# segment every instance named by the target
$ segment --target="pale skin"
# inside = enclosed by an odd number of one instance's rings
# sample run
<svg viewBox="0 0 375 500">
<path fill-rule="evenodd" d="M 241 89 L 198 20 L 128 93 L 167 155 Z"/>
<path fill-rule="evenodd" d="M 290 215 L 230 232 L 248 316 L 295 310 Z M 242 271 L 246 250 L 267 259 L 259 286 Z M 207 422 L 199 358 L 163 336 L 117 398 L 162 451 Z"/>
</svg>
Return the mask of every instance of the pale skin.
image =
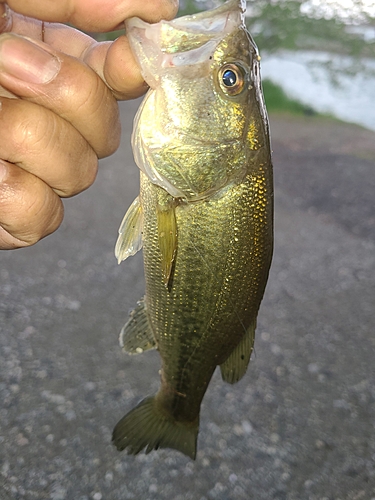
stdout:
<svg viewBox="0 0 375 500">
<path fill-rule="evenodd" d="M 95 180 L 98 160 L 113 153 L 119 145 L 120 127 L 117 101 L 141 96 L 147 89 L 124 36 L 113 42 L 98 43 L 90 37 L 61 23 L 70 23 L 86 31 L 110 31 L 120 26 L 129 17 L 138 16 L 148 22 L 156 22 L 162 19 L 172 19 L 177 12 L 178 0 L 55 0 L 0 0 L 0 249 L 11 249 L 32 245 L 58 228 L 63 218 L 63 206 L 61 198 L 72 196 L 88 188 Z"/>
</svg>

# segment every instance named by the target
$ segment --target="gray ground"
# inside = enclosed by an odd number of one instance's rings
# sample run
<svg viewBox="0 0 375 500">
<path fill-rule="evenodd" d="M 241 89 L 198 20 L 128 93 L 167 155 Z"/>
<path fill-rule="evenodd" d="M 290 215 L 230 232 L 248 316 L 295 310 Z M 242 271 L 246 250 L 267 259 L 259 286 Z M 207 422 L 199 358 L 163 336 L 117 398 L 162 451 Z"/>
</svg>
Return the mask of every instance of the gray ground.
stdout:
<svg viewBox="0 0 375 500">
<path fill-rule="evenodd" d="M 103 162 L 97 183 L 86 193 L 66 202 L 66 216 L 62 229 L 32 248 L 0 254 L 0 500 L 16 499 L 87 500 L 209 500 L 213 499 L 368 500 L 375 498 L 375 202 L 375 150 L 373 134 L 354 127 L 313 119 L 273 119 L 276 194 L 276 246 L 271 275 L 259 319 L 255 352 L 246 377 L 234 387 L 223 383 L 216 372 L 203 403 L 197 462 L 168 449 L 134 457 L 118 453 L 110 443 L 113 424 L 142 397 L 157 390 L 159 362 L 157 351 L 133 358 L 122 354 L 117 343 L 119 330 L 144 289 L 141 255 L 137 255 L 118 267 L 112 252 L 122 215 L 137 193 L 138 175 L 128 143 L 135 103 L 122 106 L 124 135 L 121 151 Z"/>
</svg>

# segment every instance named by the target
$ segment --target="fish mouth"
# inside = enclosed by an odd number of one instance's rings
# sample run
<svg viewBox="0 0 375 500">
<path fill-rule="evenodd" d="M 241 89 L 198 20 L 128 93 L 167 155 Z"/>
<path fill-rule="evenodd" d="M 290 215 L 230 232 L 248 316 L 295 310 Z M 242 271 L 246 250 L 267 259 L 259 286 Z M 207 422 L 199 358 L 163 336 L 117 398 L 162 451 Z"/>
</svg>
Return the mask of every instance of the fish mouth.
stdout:
<svg viewBox="0 0 375 500">
<path fill-rule="evenodd" d="M 141 68 L 142 75 L 151 88 L 155 88 L 159 80 L 161 71 L 166 68 L 177 66 L 185 66 L 198 64 L 208 59 L 224 36 L 232 32 L 240 26 L 244 26 L 244 19 L 246 7 L 246 0 L 231 0 L 214 9 L 196 14 L 185 16 L 169 21 L 163 20 L 158 23 L 150 24 L 138 18 L 131 18 L 125 22 L 127 36 L 132 50 Z"/>
</svg>

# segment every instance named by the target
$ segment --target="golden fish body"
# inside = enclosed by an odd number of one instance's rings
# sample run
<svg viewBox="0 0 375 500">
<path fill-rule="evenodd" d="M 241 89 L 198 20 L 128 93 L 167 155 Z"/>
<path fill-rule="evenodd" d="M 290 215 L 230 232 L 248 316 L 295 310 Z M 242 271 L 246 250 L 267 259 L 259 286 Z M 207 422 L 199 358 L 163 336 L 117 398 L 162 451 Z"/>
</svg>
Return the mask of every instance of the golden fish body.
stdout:
<svg viewBox="0 0 375 500">
<path fill-rule="evenodd" d="M 163 447 L 175 448 L 195 459 L 201 402 L 216 366 L 220 366 L 224 381 L 234 383 L 244 375 L 252 352 L 257 314 L 267 281 L 273 246 L 273 202 L 272 169 L 267 119 L 261 89 L 257 48 L 246 30 L 243 20 L 244 4 L 239 0 L 231 0 L 219 8 L 205 13 L 151 25 L 135 20 L 131 20 L 128 30 L 133 49 L 139 60 L 146 81 L 152 86 L 136 117 L 133 138 L 135 159 L 142 171 L 140 194 L 125 215 L 116 249 L 119 262 L 143 246 L 146 283 L 146 295 L 133 312 L 121 335 L 121 343 L 125 351 L 135 353 L 154 347 L 158 349 L 162 359 L 161 386 L 156 396 L 145 399 L 116 425 L 113 436 L 114 445 L 131 453 Z"/>
</svg>

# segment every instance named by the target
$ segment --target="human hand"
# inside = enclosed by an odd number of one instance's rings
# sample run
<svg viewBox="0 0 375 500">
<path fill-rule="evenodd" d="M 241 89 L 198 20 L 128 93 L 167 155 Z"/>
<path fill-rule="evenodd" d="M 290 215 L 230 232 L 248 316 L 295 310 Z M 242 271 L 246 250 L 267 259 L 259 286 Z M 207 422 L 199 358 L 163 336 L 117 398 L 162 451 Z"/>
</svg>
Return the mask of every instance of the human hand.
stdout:
<svg viewBox="0 0 375 500">
<path fill-rule="evenodd" d="M 8 0 L 11 10 L 0 0 L 0 56 L 0 250 L 30 245 L 57 229 L 63 219 L 63 207 L 60 197 L 72 196 L 87 188 L 95 179 L 98 159 L 113 153 L 118 147 L 120 135 L 119 115 L 116 99 L 127 99 L 139 96 L 147 90 L 131 52 L 125 36 L 113 42 L 96 43 L 91 37 L 64 25 L 51 23 L 46 21 L 71 22 L 83 29 L 94 31 L 110 30 L 120 25 L 127 17 L 138 16 L 150 22 L 173 17 L 178 4 L 173 0 L 151 0 L 142 3 L 131 0 L 62 0 L 52 3 L 48 0 Z"/>
</svg>

